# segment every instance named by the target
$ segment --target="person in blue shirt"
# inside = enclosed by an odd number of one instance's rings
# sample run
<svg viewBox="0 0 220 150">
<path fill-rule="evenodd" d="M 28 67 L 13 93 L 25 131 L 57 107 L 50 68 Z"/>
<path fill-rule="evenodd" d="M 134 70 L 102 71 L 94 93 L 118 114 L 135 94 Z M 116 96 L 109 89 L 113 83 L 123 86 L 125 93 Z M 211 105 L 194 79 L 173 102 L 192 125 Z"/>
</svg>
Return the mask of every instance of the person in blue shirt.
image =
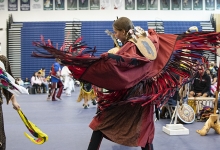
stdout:
<svg viewBox="0 0 220 150">
<path fill-rule="evenodd" d="M 60 98 L 62 93 L 63 87 L 63 85 L 60 79 L 61 73 L 61 65 L 60 67 L 61 62 L 60 59 L 56 58 L 55 60 L 57 61 L 51 66 L 50 75 L 51 76 L 50 81 L 51 82 L 50 87 L 51 88 L 49 93 L 48 96 L 47 100 L 51 100 L 52 97 L 52 101 L 56 101 L 56 99 L 57 98 L 61 100 L 61 98 Z M 56 92 L 57 89 L 59 89 L 57 93 Z M 56 97 L 55 99 L 55 94 L 56 96 Z"/>
</svg>

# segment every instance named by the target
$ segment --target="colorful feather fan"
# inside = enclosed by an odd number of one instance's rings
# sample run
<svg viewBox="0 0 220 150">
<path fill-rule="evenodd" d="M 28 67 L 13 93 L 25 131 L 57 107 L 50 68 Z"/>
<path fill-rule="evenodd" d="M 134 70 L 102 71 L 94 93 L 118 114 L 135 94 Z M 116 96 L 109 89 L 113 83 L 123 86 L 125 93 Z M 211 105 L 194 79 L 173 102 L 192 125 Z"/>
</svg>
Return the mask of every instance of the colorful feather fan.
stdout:
<svg viewBox="0 0 220 150">
<path fill-rule="evenodd" d="M 26 133 L 24 133 L 26 137 L 32 141 L 33 143 L 38 144 L 42 144 L 48 140 L 48 138 L 47 134 L 46 134 L 39 129 L 36 125 L 29 120 L 28 120 L 20 108 L 18 111 L 17 111 L 22 120 L 29 131 L 34 137 L 32 137 L 25 132 Z"/>
</svg>

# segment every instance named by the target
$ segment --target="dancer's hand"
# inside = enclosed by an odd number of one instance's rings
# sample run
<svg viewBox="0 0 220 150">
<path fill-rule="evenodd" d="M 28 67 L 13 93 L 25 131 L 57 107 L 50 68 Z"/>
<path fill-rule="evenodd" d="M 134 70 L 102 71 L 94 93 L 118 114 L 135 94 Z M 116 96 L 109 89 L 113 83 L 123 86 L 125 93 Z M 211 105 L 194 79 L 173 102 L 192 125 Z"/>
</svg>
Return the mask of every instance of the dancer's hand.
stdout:
<svg viewBox="0 0 220 150">
<path fill-rule="evenodd" d="M 14 109 L 16 110 L 20 109 L 20 105 L 18 104 L 16 99 L 14 95 L 11 97 L 12 104 Z"/>
<path fill-rule="evenodd" d="M 13 107 L 15 110 L 19 110 L 20 108 L 20 106 L 17 102 L 17 101 L 13 103 L 12 102 Z"/>
</svg>

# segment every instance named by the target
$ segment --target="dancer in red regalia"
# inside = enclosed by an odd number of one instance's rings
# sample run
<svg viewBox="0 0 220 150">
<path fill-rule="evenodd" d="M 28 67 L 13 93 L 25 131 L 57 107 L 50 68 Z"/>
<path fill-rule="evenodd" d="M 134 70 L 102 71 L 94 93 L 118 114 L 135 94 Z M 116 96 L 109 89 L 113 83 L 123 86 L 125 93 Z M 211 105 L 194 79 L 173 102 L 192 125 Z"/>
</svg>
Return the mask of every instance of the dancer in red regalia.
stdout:
<svg viewBox="0 0 220 150">
<path fill-rule="evenodd" d="M 34 42 L 35 45 L 44 49 L 51 53 L 51 57 L 59 58 L 63 64 L 68 65 L 75 78 L 80 81 L 88 82 L 100 88 L 108 89 L 108 92 L 97 91 L 98 111 L 89 126 L 93 131 L 92 137 L 87 150 L 98 150 L 103 137 L 116 143 L 132 147 L 139 146 L 144 150 L 153 150 L 154 129 L 155 131 L 153 118 L 154 110 L 154 106 L 157 108 L 163 106 L 168 100 L 175 93 L 176 87 L 180 87 L 188 82 L 194 77 L 197 72 L 197 67 L 196 60 L 206 63 L 207 59 L 201 55 L 203 50 L 210 51 L 215 53 L 217 48 L 217 42 L 220 36 L 219 33 L 211 32 L 198 32 L 178 35 L 170 34 L 157 34 L 154 30 L 150 29 L 146 32 L 140 27 L 135 27 L 130 19 L 122 16 L 113 23 L 114 34 L 112 34 L 114 41 L 120 40 L 121 44 L 116 43 L 117 47 L 101 55 L 101 57 L 96 57 L 92 54 L 88 56 L 89 52 L 93 53 L 97 50 L 89 50 L 84 47 L 83 52 L 73 54 L 69 52 L 60 51 L 53 47 L 41 43 L 45 42 Z M 50 57 L 44 55 L 33 52 L 33 57 Z M 180 82 L 176 76 L 182 77 Z M 77 48 L 72 47 L 72 53 Z"/>
</svg>

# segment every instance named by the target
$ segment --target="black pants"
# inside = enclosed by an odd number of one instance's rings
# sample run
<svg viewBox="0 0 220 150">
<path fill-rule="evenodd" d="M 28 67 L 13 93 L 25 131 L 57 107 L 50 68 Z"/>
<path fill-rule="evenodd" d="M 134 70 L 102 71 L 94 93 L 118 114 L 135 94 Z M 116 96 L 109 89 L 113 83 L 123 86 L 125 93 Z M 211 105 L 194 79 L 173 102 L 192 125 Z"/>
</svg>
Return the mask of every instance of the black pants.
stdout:
<svg viewBox="0 0 220 150">
<path fill-rule="evenodd" d="M 43 93 L 46 93 L 46 85 L 42 83 L 41 85 L 33 83 L 35 84 L 31 85 L 36 89 L 39 94 L 41 90 L 41 87 L 43 89 Z"/>
<path fill-rule="evenodd" d="M 103 134 L 102 132 L 98 130 L 99 131 L 93 131 L 91 139 L 87 150 L 99 150 L 99 148 L 101 144 L 103 138 Z M 153 150 L 153 144 L 148 144 L 148 142 L 144 148 L 142 146 L 141 149 L 144 150 Z"/>
</svg>

